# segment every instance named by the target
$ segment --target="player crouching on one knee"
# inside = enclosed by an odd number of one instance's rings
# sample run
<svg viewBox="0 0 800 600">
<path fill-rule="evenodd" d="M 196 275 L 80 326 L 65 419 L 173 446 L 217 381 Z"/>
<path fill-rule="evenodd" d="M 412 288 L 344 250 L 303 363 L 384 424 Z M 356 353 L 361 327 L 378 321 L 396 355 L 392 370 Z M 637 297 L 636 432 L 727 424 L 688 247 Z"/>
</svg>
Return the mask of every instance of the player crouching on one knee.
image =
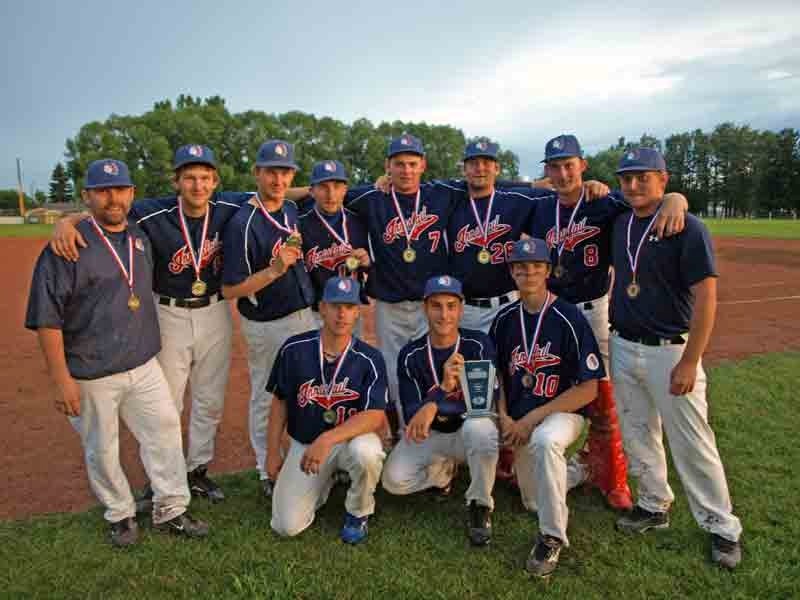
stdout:
<svg viewBox="0 0 800 600">
<path fill-rule="evenodd" d="M 385 365 L 380 352 L 351 334 L 359 315 L 360 299 L 358 282 L 349 278 L 332 277 L 326 282 L 319 308 L 323 324 L 321 330 L 313 330 L 288 338 L 280 350 L 267 386 L 273 397 L 268 427 L 267 471 L 270 478 L 276 481 L 272 502 L 271 528 L 281 535 L 294 536 L 306 529 L 314 520 L 316 510 L 325 503 L 334 482 L 333 475 L 336 470 L 346 471 L 351 479 L 345 502 L 346 514 L 340 538 L 346 543 L 357 544 L 367 537 L 367 522 L 375 507 L 374 494 L 385 457 L 378 431 L 384 426 L 387 386 Z M 285 457 L 280 450 L 284 431 L 288 431 L 289 445 Z"/>
<path fill-rule="evenodd" d="M 399 353 L 397 369 L 401 404 L 406 425 L 405 434 L 389 456 L 382 478 L 383 488 L 394 494 L 408 494 L 430 488 L 445 488 L 450 485 L 456 463 L 467 462 L 472 480 L 465 496 L 469 507 L 468 535 L 472 544 L 478 546 L 488 544 L 491 538 L 490 512 L 493 508 L 492 491 L 495 479 L 498 453 L 498 429 L 490 417 L 463 419 L 465 404 L 459 381 L 466 360 L 495 360 L 494 343 L 481 331 L 458 328 L 465 309 L 461 281 L 445 275 L 429 279 L 425 286 L 423 307 L 430 332 L 408 343 Z"/>
<path fill-rule="evenodd" d="M 498 410 L 503 443 L 513 448 L 515 468 L 523 503 L 530 510 L 538 511 L 539 534 L 526 564 L 528 570 L 536 576 L 547 576 L 556 568 L 561 548 L 569 544 L 566 533 L 568 512 L 566 497 L 569 481 L 565 450 L 580 437 L 583 428 L 585 407 L 595 398 L 599 381 L 605 374 L 596 340 L 586 319 L 576 306 L 548 292 L 546 282 L 551 270 L 551 257 L 544 240 L 532 238 L 516 241 L 508 258 L 512 276 L 520 293 L 520 300 L 500 310 L 489 332 L 496 345 L 498 371 L 501 375 L 501 394 Z"/>
<path fill-rule="evenodd" d="M 59 258 L 49 247 L 42 252 L 35 267 L 25 326 L 37 331 L 50 374 L 56 385 L 56 408 L 68 416 L 82 440 L 89 483 L 98 500 L 105 506 L 105 518 L 110 524 L 111 543 L 118 547 L 130 546 L 139 540 L 134 497 L 119 460 L 119 422 L 121 418 L 140 444 L 143 465 L 153 487 L 153 523 L 157 530 L 188 537 L 205 537 L 209 525 L 191 518 L 187 512 L 190 496 L 182 447 L 180 417 L 171 398 L 170 390 L 156 357 L 161 347 L 156 310 L 152 292 L 153 258 L 150 242 L 141 229 L 126 220 L 135 190 L 125 163 L 109 158 L 90 163 L 82 196 L 92 216 L 78 224 L 77 230 L 90 244 L 74 262 Z"/>
</svg>

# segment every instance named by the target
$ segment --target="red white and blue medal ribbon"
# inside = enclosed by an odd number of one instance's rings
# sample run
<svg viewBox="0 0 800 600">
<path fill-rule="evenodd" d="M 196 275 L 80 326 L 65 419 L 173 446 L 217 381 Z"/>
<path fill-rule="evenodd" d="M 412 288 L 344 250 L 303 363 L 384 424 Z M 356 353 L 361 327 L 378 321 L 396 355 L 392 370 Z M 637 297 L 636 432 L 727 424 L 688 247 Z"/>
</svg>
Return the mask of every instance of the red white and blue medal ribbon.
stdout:
<svg viewBox="0 0 800 600">
<path fill-rule="evenodd" d="M 561 229 L 560 228 L 560 209 L 561 203 L 557 198 L 555 208 L 555 236 L 557 252 L 557 262 L 560 263 L 560 259 L 570 230 L 576 215 L 584 199 L 585 189 L 582 189 L 579 199 L 573 209 L 568 222 L 566 230 L 567 234 L 562 241 L 559 241 Z"/>
<path fill-rule="evenodd" d="M 128 245 L 129 269 L 125 267 L 118 252 L 106 237 L 101 228 L 97 223 L 93 216 L 89 218 L 90 222 L 98 235 L 112 255 L 120 270 L 129 288 L 131 296 L 135 296 L 133 291 L 134 283 L 134 267 L 133 244 L 132 236 L 128 233 L 127 237 Z"/>
<path fill-rule="evenodd" d="M 346 213 L 343 208 L 341 209 L 342 221 L 343 237 L 338 234 L 335 230 L 326 220 L 320 212 L 319 212 L 315 206 L 313 209 L 319 220 L 337 242 L 352 249 L 349 240 L 349 236 Z"/>
<path fill-rule="evenodd" d="M 632 274 L 632 282 L 636 284 L 636 275 L 640 253 L 645 239 L 646 239 L 651 228 L 654 223 L 656 218 L 660 212 L 663 205 L 661 205 L 651 218 L 651 219 L 638 243 L 635 255 L 632 255 L 630 250 L 631 242 L 631 226 L 634 219 L 634 215 L 631 211 L 627 228 L 627 240 L 626 249 Z"/>
<path fill-rule="evenodd" d="M 435 365 L 432 348 L 430 341 L 430 336 L 428 335 L 426 339 L 427 352 L 428 360 L 435 386 L 440 386 L 440 382 Z M 461 338 L 459 333 L 455 346 L 453 354 L 457 353 L 460 349 Z"/>
<path fill-rule="evenodd" d="M 556 298 L 548 291 L 539 313 L 532 343 L 529 349 L 524 318 L 523 302 L 520 300 L 519 309 L 519 317 L 524 351 L 526 359 L 526 364 L 530 364 L 534 356 L 540 333 L 542 324 L 545 314 L 549 307 Z"/>
<path fill-rule="evenodd" d="M 291 236 L 294 231 L 289 225 L 286 213 L 283 214 L 283 226 L 275 219 L 271 216 L 264 206 L 258 193 L 256 193 L 255 198 L 258 205 L 262 213 L 265 217 L 275 228 L 288 234 Z"/>
<path fill-rule="evenodd" d="M 180 196 L 177 203 L 178 205 L 178 212 L 182 233 L 188 247 L 196 277 L 196 281 L 200 281 L 201 263 L 206 241 L 211 209 L 211 205 L 209 204 L 205 213 L 199 245 L 197 252 L 195 252 L 182 207 L 182 202 Z"/>
<path fill-rule="evenodd" d="M 319 361 L 321 381 L 325 392 L 326 405 L 330 406 L 330 402 L 339 372 L 352 345 L 353 340 L 351 336 L 345 349 L 338 359 L 332 378 L 330 385 L 328 386 L 324 373 L 324 355 L 322 337 L 322 333 L 320 330 L 319 343 Z"/>
<path fill-rule="evenodd" d="M 489 223 L 491 216 L 493 201 L 495 197 L 495 190 L 493 190 L 489 200 L 486 215 L 484 221 L 481 222 L 474 199 L 470 194 L 470 202 L 473 213 L 483 241 L 482 247 L 485 251 L 488 240 L 488 233 Z"/>
<path fill-rule="evenodd" d="M 390 190 L 396 212 L 400 220 L 407 243 L 407 247 L 411 248 L 411 234 L 405 219 L 395 192 L 394 186 L 392 186 Z M 410 218 L 413 224 L 416 220 L 416 218 L 419 211 L 419 207 L 421 199 L 421 192 L 418 188 L 416 195 L 413 212 Z"/>
</svg>

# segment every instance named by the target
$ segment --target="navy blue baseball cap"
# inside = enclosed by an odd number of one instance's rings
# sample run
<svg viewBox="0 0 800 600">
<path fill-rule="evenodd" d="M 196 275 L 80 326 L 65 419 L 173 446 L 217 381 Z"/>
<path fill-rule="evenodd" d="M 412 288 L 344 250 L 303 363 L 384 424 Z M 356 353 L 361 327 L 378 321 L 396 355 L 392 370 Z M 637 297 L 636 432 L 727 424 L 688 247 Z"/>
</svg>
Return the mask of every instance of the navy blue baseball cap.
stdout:
<svg viewBox="0 0 800 600">
<path fill-rule="evenodd" d="M 387 158 L 391 158 L 392 156 L 403 153 L 410 153 L 425 156 L 423 145 L 421 140 L 410 134 L 404 134 L 399 137 L 392 140 L 389 145 L 387 152 Z"/>
<path fill-rule="evenodd" d="M 182 146 L 175 152 L 173 164 L 173 168 L 177 170 L 188 164 L 200 164 L 209 166 L 215 169 L 217 168 L 215 157 L 213 152 L 208 146 L 191 144 Z"/>
<path fill-rule="evenodd" d="M 658 150 L 650 148 L 636 148 L 625 153 L 620 160 L 616 173 L 619 174 L 626 172 L 640 171 L 667 171 L 665 161 L 662 155 Z"/>
<path fill-rule="evenodd" d="M 565 135 L 560 135 L 548 141 L 545 147 L 545 158 L 541 162 L 546 162 L 557 159 L 573 157 L 583 157 L 583 153 L 579 141 L 574 135 L 567 134 Z"/>
<path fill-rule="evenodd" d="M 124 162 L 114 159 L 107 158 L 94 161 L 88 165 L 84 189 L 95 189 L 115 187 L 135 187 L 131 179 L 128 167 Z"/>
<path fill-rule="evenodd" d="M 550 253 L 544 240 L 537 238 L 526 238 L 514 242 L 511 253 L 507 257 L 506 262 L 510 263 L 523 262 L 542 262 L 552 264 Z"/>
<path fill-rule="evenodd" d="M 340 162 L 335 160 L 327 160 L 316 163 L 313 168 L 310 183 L 312 185 L 331 180 L 347 182 L 348 180 L 344 165 Z"/>
<path fill-rule="evenodd" d="M 457 296 L 463 300 L 464 298 L 461 281 L 449 275 L 441 275 L 429 278 L 425 285 L 423 297 L 425 299 L 435 294 L 449 294 Z"/>
<path fill-rule="evenodd" d="M 351 278 L 334 276 L 328 279 L 325 285 L 321 301 L 331 304 L 361 304 L 360 293 L 360 286 L 358 282 Z"/>
<path fill-rule="evenodd" d="M 298 166 L 294 161 L 294 149 L 292 144 L 282 140 L 268 140 L 259 147 L 257 154 L 255 167 L 283 167 L 297 170 Z"/>
<path fill-rule="evenodd" d="M 463 159 L 465 161 L 472 158 L 481 157 L 490 158 L 497 161 L 497 154 L 499 150 L 498 144 L 483 140 L 479 140 L 468 144 L 465 149 Z"/>
</svg>

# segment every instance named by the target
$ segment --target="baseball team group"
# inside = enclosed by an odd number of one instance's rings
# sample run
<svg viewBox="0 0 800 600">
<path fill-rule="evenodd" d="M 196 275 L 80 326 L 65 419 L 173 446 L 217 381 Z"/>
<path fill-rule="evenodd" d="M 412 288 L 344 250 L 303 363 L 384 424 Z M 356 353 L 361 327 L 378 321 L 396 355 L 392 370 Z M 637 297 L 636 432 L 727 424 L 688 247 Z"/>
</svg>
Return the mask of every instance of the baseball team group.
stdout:
<svg viewBox="0 0 800 600">
<path fill-rule="evenodd" d="M 427 157 L 421 140 L 407 133 L 388 143 L 384 176 L 371 185 L 350 188 L 343 163 L 331 159 L 314 164 L 310 188 L 291 187 L 297 168 L 292 143 L 271 139 L 261 145 L 252 164 L 257 192 L 222 192 L 213 149 L 202 145 L 181 146 L 173 158 L 175 196 L 137 199 L 128 165 L 111 157 L 90 163 L 81 195 L 88 212 L 62 218 L 34 268 L 25 325 L 36 332 L 54 385 L 56 409 L 66 414 L 81 438 L 90 487 L 104 508 L 113 546 L 124 547 L 138 542 L 137 512 L 151 511 L 154 529 L 189 538 L 207 537 L 210 526 L 187 512 L 191 495 L 222 502 L 225 493 L 209 475 L 228 382 L 233 334 L 230 300 L 235 300 L 246 345 L 250 380 L 249 433 L 263 494 L 271 507 L 271 528 L 281 536 L 296 536 L 309 527 L 335 484 L 347 486 L 341 541 L 353 545 L 365 540 L 379 482 L 389 494 L 450 494 L 459 468 L 467 472 L 466 533 L 472 546 L 485 546 L 492 538 L 493 489 L 497 478 L 510 478 L 539 527 L 525 567 L 542 578 L 556 570 L 561 550 L 569 546 L 567 490 L 582 484 L 594 485 L 620 514 L 616 529 L 633 534 L 667 528 L 674 496 L 668 481 L 664 432 L 695 521 L 710 534 L 711 561 L 730 570 L 741 562 L 741 524 L 733 510 L 722 463 L 709 422 L 702 357 L 715 321 L 717 276 L 710 234 L 680 193 L 665 193 L 669 175 L 662 154 L 648 147 L 627 151 L 618 164 L 619 191 L 583 178 L 588 166 L 575 135 L 559 135 L 545 144 L 545 178 L 532 184 L 499 180 L 498 145 L 484 140 L 465 145 L 462 180 L 423 182 Z M 466 363 L 489 360 L 496 368 L 493 416 L 468 416 L 462 385 Z M 119 461 L 119 420 L 136 436 L 149 484 L 136 498 Z M 362 306 L 373 302 L 379 349 L 359 338 Z M 192 399 L 185 448 L 180 424 L 184 397 Z M 570 457 L 567 453 L 589 426 L 585 444 Z M 628 473 L 639 480 L 635 502 L 627 483 Z"/>
</svg>

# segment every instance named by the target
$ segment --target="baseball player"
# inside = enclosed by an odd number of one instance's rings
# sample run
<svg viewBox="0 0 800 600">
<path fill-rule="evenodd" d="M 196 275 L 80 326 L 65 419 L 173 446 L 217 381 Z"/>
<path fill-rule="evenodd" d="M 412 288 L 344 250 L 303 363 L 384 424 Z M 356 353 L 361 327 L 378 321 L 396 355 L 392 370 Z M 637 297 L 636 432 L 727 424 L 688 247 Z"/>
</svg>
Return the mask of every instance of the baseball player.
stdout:
<svg viewBox="0 0 800 600">
<path fill-rule="evenodd" d="M 216 434 L 223 412 L 231 356 L 232 322 L 230 311 L 221 294 L 223 230 L 251 193 L 216 193 L 219 180 L 214 152 L 206 146 L 192 144 L 182 146 L 175 152 L 173 165 L 176 196 L 137 200 L 132 204 L 128 217 L 146 233 L 153 249 L 154 267 L 153 290 L 157 297 L 157 311 L 161 334 L 161 348 L 158 357 L 180 415 L 188 381 L 191 391 L 191 406 L 186 453 L 189 486 L 193 495 L 205 497 L 214 503 L 224 500 L 224 492 L 207 474 L 208 465 L 213 459 Z M 57 228 L 52 246 L 57 254 L 75 258 L 80 244 L 85 247 L 87 240 L 80 238 L 71 219 L 65 219 Z M 146 509 L 153 491 L 147 487 L 139 503 L 139 510 Z"/>
<path fill-rule="evenodd" d="M 322 328 L 290 337 L 281 348 L 270 375 L 268 388 L 273 394 L 270 417 L 267 468 L 269 477 L 276 480 L 272 505 L 271 528 L 282 536 L 295 536 L 313 523 L 316 510 L 325 503 L 334 481 L 332 475 L 337 468 L 349 473 L 350 483 L 345 502 L 346 513 L 340 538 L 346 543 L 357 544 L 367 537 L 369 515 L 374 512 L 374 495 L 385 456 L 380 439 L 376 433 L 385 424 L 386 376 L 383 358 L 377 350 L 351 334 L 359 315 L 360 291 L 358 282 L 350 278 L 331 277 L 326 283 L 319 309 L 323 323 Z M 288 431 L 290 442 L 285 458 L 279 449 L 284 431 Z"/>
<path fill-rule="evenodd" d="M 453 470 L 446 468 L 454 461 L 468 464 L 471 480 L 465 496 L 469 509 L 468 536 L 472 545 L 483 546 L 491 541 L 491 525 L 490 514 L 494 506 L 492 495 L 498 454 L 498 430 L 492 418 L 481 417 L 464 420 L 465 404 L 459 381 L 465 360 L 495 360 L 494 343 L 482 332 L 458 327 L 465 309 L 461 282 L 451 276 L 443 275 L 429 279 L 424 290 L 424 309 L 428 325 L 428 334 L 409 342 L 400 352 L 397 367 L 403 413 L 408 421 L 405 434 L 389 455 L 382 477 L 383 488 L 394 494 L 408 494 L 430 488 L 444 488 L 449 485 Z"/>
<path fill-rule="evenodd" d="M 548 141 L 545 147 L 545 172 L 558 194 L 540 199 L 533 210 L 530 231 L 531 235 L 545 240 L 551 252 L 552 269 L 547 288 L 563 299 L 576 304 L 591 325 L 608 370 L 608 292 L 611 279 L 609 269 L 611 258 L 610 242 L 614 219 L 620 214 L 630 212 L 630 207 L 618 193 L 592 199 L 585 194 L 583 174 L 588 167 L 577 139 L 574 135 L 560 135 Z M 587 464 L 590 481 L 604 494 L 609 505 L 616 509 L 629 510 L 632 504 L 631 495 L 627 482 L 627 466 L 623 452 L 611 382 L 606 378 L 598 383 L 598 397 L 587 410 L 592 425 L 584 451 L 571 460 Z M 658 226 L 659 232 L 669 235 L 682 228 L 683 218 L 688 206 L 682 194 L 670 194 Z"/>
<path fill-rule="evenodd" d="M 613 238 L 613 262 L 615 277 L 611 310 L 611 370 L 617 389 L 625 448 L 633 475 L 639 479 L 638 498 L 634 511 L 618 520 L 617 527 L 622 531 L 638 533 L 669 527 L 668 513 L 674 497 L 667 480 L 667 466 L 661 428 L 666 432 L 673 461 L 687 495 L 692 514 L 701 528 L 711 533 L 711 561 L 731 570 L 741 561 L 741 523 L 733 513 L 725 473 L 709 423 L 705 374 L 700 361 L 713 329 L 716 306 L 716 276 L 713 249 L 708 231 L 700 220 L 688 214 L 683 233 L 664 239 L 652 234 L 652 224 L 664 205 L 662 200 L 668 177 L 663 156 L 656 150 L 640 148 L 624 154 L 617 170 L 624 195 L 634 211 L 617 217 Z"/>
<path fill-rule="evenodd" d="M 138 226 L 128 224 L 126 216 L 135 192 L 125 163 L 107 158 L 90 163 L 82 196 L 92 215 L 77 226 L 82 236 L 91 243 L 74 263 L 57 258 L 49 247 L 42 252 L 34 270 L 25 326 L 36 331 L 51 375 L 56 385 L 56 408 L 68 416 L 81 437 L 90 485 L 97 498 L 105 507 L 105 518 L 110 524 L 111 542 L 116 547 L 131 546 L 138 538 L 134 499 L 119 460 L 119 418 L 124 421 L 139 443 L 142 460 L 154 490 L 153 519 L 155 529 L 189 537 L 205 537 L 209 526 L 186 513 L 190 498 L 181 443 L 180 421 L 156 355 L 160 348 L 158 323 L 152 293 L 153 262 L 149 241 Z"/>
<path fill-rule="evenodd" d="M 226 298 L 237 299 L 242 331 L 247 343 L 251 390 L 249 409 L 249 427 L 251 443 L 255 453 L 264 496 L 271 497 L 273 486 L 266 469 L 268 419 L 272 395 L 266 389 L 267 379 L 281 344 L 292 335 L 313 329 L 315 324 L 310 308 L 314 301 L 313 288 L 302 259 L 302 239 L 298 231 L 297 209 L 294 203 L 285 201 L 285 194 L 296 172 L 293 145 L 281 140 L 269 140 L 259 147 L 254 168 L 258 191 L 231 219 L 223 234 L 223 293 Z"/>
<path fill-rule="evenodd" d="M 381 350 L 387 364 L 390 396 L 400 412 L 396 367 L 399 351 L 410 339 L 420 337 L 427 329 L 421 302 L 425 283 L 431 276 L 449 273 L 447 225 L 453 205 L 452 190 L 445 187 L 419 183 L 426 167 L 425 154 L 422 142 L 412 135 L 406 134 L 390 141 L 385 166 L 392 183 L 387 194 L 371 186 L 350 189 L 345 204 L 365 222 L 373 268 L 370 275 L 369 292 L 376 300 L 376 328 Z M 400 413 L 400 425 L 404 422 Z"/>
<path fill-rule="evenodd" d="M 583 429 L 586 406 L 595 398 L 598 382 L 605 374 L 596 340 L 586 319 L 574 304 L 560 298 L 547 290 L 546 282 L 551 270 L 551 254 L 542 239 L 530 238 L 515 242 L 508 257 L 511 273 L 520 293 L 520 300 L 501 309 L 491 327 L 490 336 L 496 343 L 498 372 L 501 376 L 501 394 L 498 413 L 503 442 L 514 449 L 514 464 L 523 503 L 528 510 L 538 511 L 539 535 L 525 566 L 532 574 L 543 577 L 551 574 L 557 565 L 561 548 L 568 545 L 566 496 L 568 488 L 578 482 L 570 480 L 565 450 L 578 439 Z"/>
<path fill-rule="evenodd" d="M 362 223 L 353 213 L 342 206 L 347 190 L 347 177 L 343 163 L 333 160 L 325 160 L 314 165 L 311 180 L 311 192 L 314 202 L 308 210 L 298 217 L 299 230 L 303 240 L 304 262 L 312 282 L 315 294 L 314 311 L 315 320 L 319 323 L 318 306 L 326 281 L 333 276 L 352 276 L 362 283 L 362 303 L 369 304 L 363 286 L 366 281 L 366 269 L 371 265 L 367 249 L 367 235 Z"/>
</svg>

